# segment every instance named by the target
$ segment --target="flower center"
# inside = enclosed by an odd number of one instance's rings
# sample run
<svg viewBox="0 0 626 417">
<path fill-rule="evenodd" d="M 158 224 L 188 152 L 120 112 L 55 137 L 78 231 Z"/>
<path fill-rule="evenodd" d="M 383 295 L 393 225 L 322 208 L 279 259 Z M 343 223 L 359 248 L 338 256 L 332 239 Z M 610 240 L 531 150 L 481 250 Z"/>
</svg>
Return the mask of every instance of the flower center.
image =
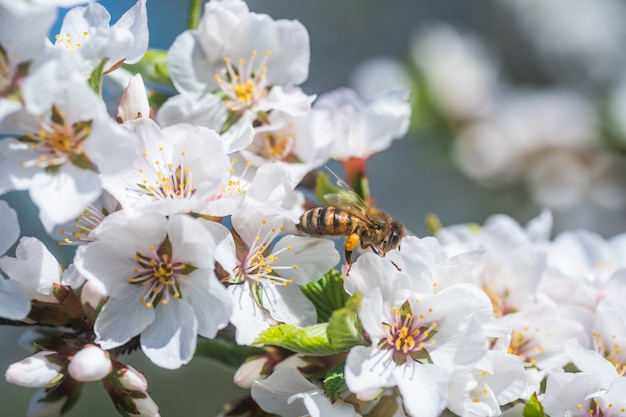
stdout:
<svg viewBox="0 0 626 417">
<path fill-rule="evenodd" d="M 496 291 L 491 285 L 487 285 L 482 288 L 484 293 L 488 296 L 492 303 L 495 317 L 499 317 L 511 313 L 515 311 L 512 307 L 509 306 L 507 302 L 509 294 L 509 288 L 505 289 L 503 293 Z"/>
<path fill-rule="evenodd" d="M 54 172 L 63 164 L 69 160 L 78 168 L 95 170 L 95 166 L 84 153 L 83 142 L 90 136 L 92 120 L 82 121 L 70 124 L 65 119 L 65 114 L 53 105 L 50 120 L 41 121 L 38 127 L 38 132 L 33 133 L 29 132 L 17 139 L 21 143 L 27 144 L 31 149 L 39 152 L 38 158 L 22 162 L 22 166 L 26 167 L 35 166 Z"/>
<path fill-rule="evenodd" d="M 86 39 L 89 34 L 87 31 L 84 31 L 73 37 L 71 33 L 67 33 L 63 36 L 60 34 L 55 35 L 56 42 L 55 45 L 63 46 L 72 53 L 75 53 L 82 45 L 86 40 Z"/>
<path fill-rule="evenodd" d="M 226 67 L 224 78 L 219 74 L 215 74 L 218 85 L 225 96 L 223 101 L 230 111 L 238 111 L 252 108 L 262 98 L 266 96 L 268 91 L 266 79 L 267 68 L 265 64 L 271 52 L 267 50 L 260 60 L 257 59 L 258 54 L 255 49 L 251 54 L 251 58 L 246 62 L 244 58 L 238 60 L 238 65 L 234 66 L 230 58 L 224 58 L 224 62 Z"/>
<path fill-rule="evenodd" d="M 145 308 L 153 308 L 158 304 L 167 305 L 169 301 L 170 297 L 179 298 L 182 296 L 180 289 L 180 281 L 186 280 L 189 274 L 198 268 L 191 265 L 172 259 L 172 248 L 170 240 L 167 236 L 156 251 L 153 245 L 148 246 L 147 255 L 137 252 L 135 256 L 137 266 L 133 271 L 133 275 L 128 279 L 128 283 L 132 285 L 141 285 L 145 287 L 144 295 L 138 300 L 142 303 L 145 303 Z"/>
<path fill-rule="evenodd" d="M 262 144 L 260 148 L 260 154 L 267 159 L 282 161 L 289 161 L 293 159 L 294 135 L 285 127 L 280 130 L 280 131 L 272 133 L 265 133 L 262 137 Z"/>
<path fill-rule="evenodd" d="M 94 229 L 103 221 L 107 214 L 103 208 L 103 212 L 90 204 L 89 204 L 77 218 L 75 218 L 74 230 L 68 231 L 62 228 L 59 232 L 63 237 L 62 241 L 57 242 L 61 245 L 75 246 L 91 242 L 95 240 L 95 238 L 89 236 L 92 230 Z M 69 235 L 72 237 L 67 237 Z"/>
<path fill-rule="evenodd" d="M 378 347 L 381 349 L 394 350 L 393 356 L 394 362 L 399 365 L 405 363 L 409 356 L 415 360 L 421 360 L 427 353 L 424 349 L 428 341 L 432 346 L 436 342 L 431 338 L 436 334 L 437 322 L 428 322 L 423 314 L 416 316 L 412 313 L 409 303 L 405 302 L 400 308 L 393 307 L 388 310 L 393 316 L 389 323 L 382 323 L 384 329 L 387 336 L 379 341 Z M 431 308 L 428 313 L 432 312 Z"/>
<path fill-rule="evenodd" d="M 511 341 L 508 349 L 508 353 L 515 355 L 521 358 L 524 362 L 533 366 L 536 364 L 536 356 L 544 352 L 545 348 L 540 342 L 538 337 L 534 336 L 540 334 L 541 330 L 539 327 L 535 328 L 534 333 L 529 335 L 530 329 L 526 325 L 521 331 L 512 329 Z M 548 339 L 552 337 L 552 333 L 546 333 L 545 336 Z"/>
<path fill-rule="evenodd" d="M 163 148 L 160 146 L 159 151 L 163 160 L 157 159 L 152 162 L 149 161 L 147 151 L 143 155 L 153 170 L 150 180 L 146 179 L 137 185 L 145 194 L 154 199 L 168 199 L 189 198 L 195 193 L 195 189 L 192 185 L 192 174 L 190 168 L 185 166 L 185 151 L 181 152 L 178 164 L 165 162 L 166 158 L 163 154 Z M 141 167 L 138 172 L 143 175 L 145 172 Z"/>
<path fill-rule="evenodd" d="M 272 252 L 271 243 L 284 229 L 282 226 L 277 229 L 273 227 L 268 230 L 262 235 L 264 227 L 267 223 L 267 220 L 262 220 L 259 232 L 240 265 L 236 267 L 234 273 L 236 282 L 240 283 L 246 280 L 260 282 L 262 281 L 273 285 L 277 283 L 286 286 L 294 282 L 292 279 L 284 278 L 280 276 L 280 271 L 287 269 L 297 269 L 299 265 L 285 265 L 280 263 L 280 255 L 285 252 L 292 250 L 292 246 L 288 245 Z"/>
<path fill-rule="evenodd" d="M 602 334 L 595 332 L 593 334 L 595 351 L 602 355 L 605 359 L 614 365 L 618 374 L 622 376 L 626 375 L 626 357 L 621 350 L 621 346 L 615 335 L 611 335 L 610 342 L 606 343 Z"/>
</svg>

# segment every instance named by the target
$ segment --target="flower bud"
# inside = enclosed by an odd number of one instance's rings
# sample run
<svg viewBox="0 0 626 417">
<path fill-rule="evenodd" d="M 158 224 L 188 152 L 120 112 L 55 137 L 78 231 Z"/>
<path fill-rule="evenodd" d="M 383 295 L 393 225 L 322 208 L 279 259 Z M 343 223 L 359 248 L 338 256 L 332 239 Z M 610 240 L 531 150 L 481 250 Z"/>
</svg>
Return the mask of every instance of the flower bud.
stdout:
<svg viewBox="0 0 626 417">
<path fill-rule="evenodd" d="M 46 387 L 52 381 L 59 376 L 59 371 L 61 370 L 61 366 L 50 362 L 45 356 L 56 353 L 51 351 L 42 351 L 9 366 L 5 374 L 5 379 L 10 383 L 20 386 L 34 388 Z"/>
<path fill-rule="evenodd" d="M 123 387 L 129 390 L 145 392 L 147 391 L 148 385 L 147 381 L 143 374 L 136 369 L 129 365 L 125 365 L 125 369 L 123 369 L 118 373 L 118 378 Z"/>
<path fill-rule="evenodd" d="M 145 417 L 160 417 L 158 406 L 148 394 L 145 398 L 134 398 L 133 400 L 139 412 L 136 416 Z"/>
<path fill-rule="evenodd" d="M 263 372 L 269 359 L 265 356 L 262 356 L 243 363 L 236 371 L 234 377 L 234 383 L 240 387 L 246 389 L 250 388 L 255 380 L 259 380 L 265 378 L 268 373 L 267 369 Z"/>
<path fill-rule="evenodd" d="M 142 117 L 151 118 L 152 114 L 149 104 L 144 83 L 141 74 L 137 74 L 130 78 L 128 85 L 121 98 L 117 111 L 116 116 L 119 121 L 124 122 Z"/>
<path fill-rule="evenodd" d="M 104 302 L 106 298 L 106 291 L 104 287 L 101 283 L 93 281 L 87 281 L 82 288 L 81 293 L 81 303 L 84 305 L 88 305 L 94 309 L 94 310 L 98 308 L 102 302 Z"/>
<path fill-rule="evenodd" d="M 68 366 L 68 370 L 71 377 L 76 381 L 85 382 L 99 381 L 108 375 L 112 370 L 112 366 L 111 361 L 107 352 L 94 345 L 88 345 L 73 356 Z"/>
</svg>

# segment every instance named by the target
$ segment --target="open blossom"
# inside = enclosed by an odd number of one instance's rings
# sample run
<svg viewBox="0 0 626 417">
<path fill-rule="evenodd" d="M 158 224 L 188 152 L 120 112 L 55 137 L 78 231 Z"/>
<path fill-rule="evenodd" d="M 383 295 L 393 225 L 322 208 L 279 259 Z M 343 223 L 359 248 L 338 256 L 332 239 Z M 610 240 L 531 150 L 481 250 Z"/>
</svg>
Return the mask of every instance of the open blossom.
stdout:
<svg viewBox="0 0 626 417">
<path fill-rule="evenodd" d="M 62 273 L 61 265 L 47 248 L 43 242 L 33 237 L 22 237 L 19 244 L 16 249 L 15 257 L 4 256 L 0 258 L 0 268 L 10 279 L 21 283 L 27 292 L 30 299 L 36 299 L 42 301 L 53 302 L 57 301 L 52 294 L 53 284 L 60 284 Z"/>
<path fill-rule="evenodd" d="M 86 205 L 94 201 L 102 191 L 98 174 L 110 174 L 128 166 L 134 157 L 136 142 L 133 134 L 119 126 L 109 117 L 102 102 L 79 75 L 66 67 L 72 65 L 63 57 L 50 61 L 23 82 L 22 87 L 25 108 L 11 117 L 2 127 L 15 137 L 0 140 L 0 192 L 28 189 L 31 198 L 40 210 L 40 217 L 48 230 L 77 216 Z M 49 79 L 55 79 L 55 83 L 50 83 Z"/>
<path fill-rule="evenodd" d="M 121 204 L 124 209 L 136 211 L 141 210 L 147 206 L 156 207 L 164 213 L 198 212 L 203 214 L 220 215 L 228 214 L 241 200 L 228 199 L 229 207 L 212 211 L 210 202 L 226 188 L 231 175 L 231 163 L 223 148 L 220 137 L 216 132 L 205 127 L 185 124 L 175 125 L 162 129 L 153 121 L 145 116 L 138 119 L 126 122 L 124 126 L 136 134 L 140 142 L 140 151 L 130 168 L 102 177 L 103 185 Z M 226 205 L 225 200 L 220 199 L 220 205 Z"/>
<path fill-rule="evenodd" d="M 295 87 L 305 81 L 308 75 L 309 57 L 309 39 L 307 30 L 298 21 L 274 20 L 267 15 L 250 12 L 245 2 L 238 0 L 214 1 L 206 3 L 203 16 L 197 29 L 186 31 L 178 37 L 168 51 L 168 62 L 173 81 L 181 95 L 169 99 L 156 116 L 159 122 L 166 125 L 179 122 L 194 122 L 220 131 L 233 130 L 239 136 L 246 131 L 252 141 L 252 123 L 257 117 L 257 112 L 267 112 L 277 110 L 296 116 L 304 115 L 310 108 L 311 98 Z"/>
<path fill-rule="evenodd" d="M 99 2 L 91 2 L 87 5 L 71 9 L 65 16 L 59 33 L 56 37 L 55 46 L 68 51 L 78 62 L 79 71 L 86 76 L 104 59 L 108 60 L 104 67 L 104 72 L 108 72 L 116 68 L 123 63 L 136 63 L 142 58 L 148 47 L 148 34 L 146 0 L 138 0 L 136 4 L 123 15 L 114 25 L 110 26 L 110 14 Z"/>
<path fill-rule="evenodd" d="M 315 324 L 317 317 L 315 308 L 300 290 L 300 286 L 319 279 L 339 261 L 339 256 L 331 241 L 311 237 L 295 236 L 286 233 L 295 231 L 295 221 L 282 210 L 247 206 L 240 210 L 231 217 L 234 228 L 246 250 L 239 250 L 235 266 L 231 273 L 229 290 L 235 302 L 231 321 L 237 328 L 236 336 L 238 343 L 245 344 L 250 343 L 265 329 L 279 322 L 301 326 Z M 277 242 L 273 241 L 283 235 Z"/>
<path fill-rule="evenodd" d="M 292 174 L 293 179 L 298 182 L 310 171 L 321 166 L 329 160 L 332 147 L 333 131 L 329 124 L 331 115 L 325 110 L 313 109 L 304 116 L 294 116 L 278 111 L 271 112 L 267 117 L 267 123 L 256 128 L 254 139 L 248 147 L 240 151 L 241 155 L 255 166 L 276 162 L 283 164 Z"/>
<path fill-rule="evenodd" d="M 393 139 L 399 139 L 405 135 L 409 126 L 410 106 L 408 102 L 408 94 L 404 91 L 391 91 L 382 93 L 373 98 L 368 103 L 364 103 L 355 92 L 347 88 L 341 88 L 320 96 L 314 104 L 314 108 L 328 111 L 331 115 L 331 125 L 334 132 L 333 145 L 331 155 L 332 159 L 366 158 L 389 147 Z"/>
<path fill-rule="evenodd" d="M 448 394 L 448 409 L 457 415 L 494 416 L 501 414 L 501 407 L 519 398 L 522 394 L 526 386 L 526 376 L 523 364 L 519 357 L 500 351 L 490 350 L 478 363 L 474 369 L 469 372 L 458 372 L 450 378 Z"/>
<path fill-rule="evenodd" d="M 171 370 L 191 361 L 195 351 L 197 334 L 211 339 L 228 323 L 232 304 L 229 294 L 215 276 L 214 270 L 218 244 L 226 232 L 222 225 L 184 215 L 172 215 L 168 218 L 154 212 L 145 212 L 136 218 L 122 212 L 106 218 L 95 232 L 97 240 L 78 249 L 75 261 L 76 268 L 89 280 L 103 283 L 109 297 L 95 323 L 96 342 L 105 350 L 126 344 L 132 337 L 139 335 L 143 352 L 157 365 Z"/>
<path fill-rule="evenodd" d="M 528 234 L 518 223 L 508 216 L 498 215 L 489 218 L 481 229 L 474 230 L 462 225 L 443 228 L 436 235 L 446 253 L 453 255 L 472 252 L 478 250 L 484 250 L 484 254 L 477 263 L 477 269 L 473 283 L 482 289 L 492 301 L 495 314 L 499 317 L 534 305 L 537 297 L 537 288 L 543 276 L 546 266 L 546 255 L 544 250 L 533 242 Z"/>
<path fill-rule="evenodd" d="M 461 369 L 470 369 L 486 352 L 486 338 L 481 328 L 492 318 L 491 306 L 487 297 L 475 287 L 467 284 L 458 284 L 433 294 L 431 282 L 427 282 L 424 288 L 430 287 L 430 292 L 412 292 L 408 277 L 400 274 L 389 260 L 372 254 L 363 254 L 352 268 L 350 279 L 354 276 L 359 283 L 357 289 L 363 293 L 363 299 L 359 313 L 364 328 L 373 343 L 370 347 L 358 346 L 351 349 L 346 361 L 345 376 L 348 388 L 363 399 L 371 399 L 384 388 L 397 387 L 403 399 L 404 407 L 410 415 L 438 416 L 447 405 L 447 392 L 450 374 Z"/>
</svg>

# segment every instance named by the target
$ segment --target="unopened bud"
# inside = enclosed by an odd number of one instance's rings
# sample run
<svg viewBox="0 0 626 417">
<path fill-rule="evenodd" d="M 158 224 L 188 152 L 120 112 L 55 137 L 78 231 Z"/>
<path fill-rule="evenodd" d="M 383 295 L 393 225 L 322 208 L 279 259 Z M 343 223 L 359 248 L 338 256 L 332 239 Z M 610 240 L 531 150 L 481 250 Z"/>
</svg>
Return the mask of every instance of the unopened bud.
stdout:
<svg viewBox="0 0 626 417">
<path fill-rule="evenodd" d="M 104 286 L 100 283 L 95 281 L 87 281 L 82 288 L 81 293 L 81 303 L 84 305 L 88 305 L 95 310 L 99 307 L 101 303 L 105 301 L 106 297 L 106 290 Z"/>
<path fill-rule="evenodd" d="M 143 374 L 136 369 L 129 365 L 125 365 L 126 367 L 119 372 L 118 378 L 123 387 L 129 390 L 145 392 L 148 388 L 148 384 L 146 379 Z"/>
<path fill-rule="evenodd" d="M 73 356 L 68 366 L 68 370 L 71 377 L 76 381 L 85 382 L 99 381 L 108 375 L 112 369 L 111 361 L 107 352 L 94 345 L 88 345 Z"/>
<path fill-rule="evenodd" d="M 262 356 L 246 362 L 239 367 L 235 373 L 234 378 L 234 383 L 240 387 L 246 389 L 250 388 L 255 380 L 259 380 L 265 378 L 268 374 L 268 370 L 265 369 L 269 359 L 265 356 Z"/>
<path fill-rule="evenodd" d="M 136 416 L 147 417 L 160 417 L 158 405 L 152 399 L 148 394 L 145 398 L 138 398 L 132 399 L 135 403 L 139 412 Z"/>
<path fill-rule="evenodd" d="M 32 388 L 38 388 L 47 386 L 58 377 L 62 366 L 49 362 L 45 356 L 56 353 L 51 351 L 42 351 L 9 366 L 5 374 L 5 379 L 10 383 L 20 386 Z"/>
<path fill-rule="evenodd" d="M 137 74 L 130 78 L 128 85 L 122 96 L 117 110 L 116 117 L 120 122 L 124 122 L 136 119 L 142 117 L 151 118 L 151 111 L 144 84 L 141 74 Z"/>
</svg>

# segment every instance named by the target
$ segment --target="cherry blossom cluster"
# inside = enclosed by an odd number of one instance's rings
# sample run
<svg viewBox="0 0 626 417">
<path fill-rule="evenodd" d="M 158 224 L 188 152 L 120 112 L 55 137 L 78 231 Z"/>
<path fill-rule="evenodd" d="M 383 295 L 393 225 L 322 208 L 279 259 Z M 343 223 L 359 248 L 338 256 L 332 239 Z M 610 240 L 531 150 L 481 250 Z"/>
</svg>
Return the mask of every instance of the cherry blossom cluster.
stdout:
<svg viewBox="0 0 626 417">
<path fill-rule="evenodd" d="M 68 0 L 20 2 L 0 0 L 0 175 L 0 193 L 26 189 L 47 232 L 77 249 L 70 265 L 61 265 L 39 238 L 20 236 L 17 211 L 0 201 L 0 323 L 29 328 L 20 341 L 30 355 L 6 369 L 7 382 L 36 389 L 26 415 L 55 416 L 70 410 L 85 383 L 100 383 L 122 416 L 159 416 L 158 406 L 148 393 L 148 382 L 141 372 L 124 362 L 124 355 L 139 350 L 156 366 L 175 370 L 187 364 L 201 351 L 236 368 L 234 383 L 249 390 L 249 396 L 226 407 L 225 416 L 432 416 L 450 413 L 462 416 L 626 415 L 625 363 L 620 344 L 626 342 L 625 273 L 626 236 L 605 240 L 588 231 L 568 232 L 551 239 L 552 219 L 547 211 L 523 227 L 507 216 L 493 216 L 482 226 L 433 227 L 433 237 L 406 236 L 399 247 L 384 254 L 365 252 L 347 266 L 332 239 L 308 236 L 296 227 L 304 210 L 324 203 L 324 195 L 341 191 L 321 168 L 331 160 L 343 165 L 347 182 L 369 203 L 366 164 L 368 157 L 384 150 L 408 130 L 410 110 L 406 91 L 385 91 L 366 102 L 346 87 L 317 96 L 307 94 L 299 86 L 307 79 L 310 54 L 308 33 L 301 23 L 252 12 L 243 0 L 210 0 L 194 27 L 181 34 L 161 56 L 167 63 L 165 71 L 148 51 L 147 0 L 140 0 L 115 23 L 100 3 Z M 48 40 L 59 7 L 74 7 L 65 15 L 59 34 Z M 107 104 L 102 88 L 122 82 L 124 93 Z"/>
</svg>

